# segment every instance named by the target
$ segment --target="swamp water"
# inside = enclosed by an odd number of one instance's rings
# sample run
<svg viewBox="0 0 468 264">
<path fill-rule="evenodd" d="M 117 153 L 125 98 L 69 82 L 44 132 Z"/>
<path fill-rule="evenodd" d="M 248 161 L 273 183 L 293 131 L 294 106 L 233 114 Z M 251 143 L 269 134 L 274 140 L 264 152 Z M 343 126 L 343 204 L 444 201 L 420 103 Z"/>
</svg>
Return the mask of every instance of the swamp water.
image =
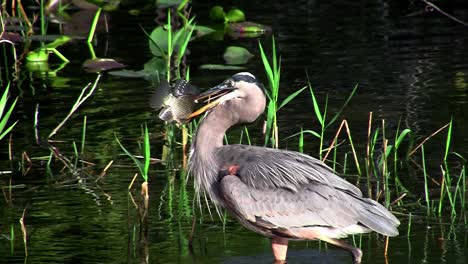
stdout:
<svg viewBox="0 0 468 264">
<path fill-rule="evenodd" d="M 7 161 L 8 138 L 0 143 L 1 171 L 16 170 L 13 174 L 0 175 L 4 198 L 0 202 L 0 262 L 15 263 L 272 263 L 269 240 L 247 230 L 229 218 L 224 224 L 215 213 L 212 219 L 205 207 L 202 222 L 198 218 L 191 246 L 188 239 L 192 233 L 193 213 L 199 209 L 193 201 L 193 179 L 184 180 L 186 176 L 182 170 L 168 170 L 161 164 L 152 165 L 149 178 L 150 201 L 147 218 L 143 221 L 132 199 L 139 200 L 139 176 L 130 194 L 127 189 L 137 169 L 116 143 L 115 134 L 132 153 L 141 153 L 137 145 L 142 126 L 146 121 L 151 132 L 152 157 L 160 158 L 164 143 L 163 139 L 164 125 L 148 105 L 152 88 L 148 81 L 103 75 L 94 93 L 56 135 L 54 145 L 67 156 L 73 156 L 72 142 L 81 143 L 83 118 L 87 115 L 87 123 L 84 159 L 93 163 L 83 175 L 71 175 L 60 171 L 63 166 L 56 161 L 51 174 L 46 171 L 49 151 L 35 144 L 34 127 L 35 106 L 39 104 L 39 134 L 44 138 L 64 118 L 85 85 L 95 80 L 96 74 L 84 72 L 80 66 L 88 55 L 85 43 L 75 42 L 64 47 L 63 52 L 72 61 L 54 76 L 40 77 L 24 71 L 13 93 L 20 96 L 12 120 L 19 120 L 12 137 L 14 160 L 12 165 Z M 411 16 L 404 15 L 421 8 L 401 6 L 390 6 L 385 2 L 308 1 L 298 8 L 275 2 L 253 4 L 243 0 L 237 4 L 243 8 L 249 19 L 272 27 L 281 59 L 281 99 L 307 83 L 306 72 L 322 107 L 328 94 L 330 116 L 337 112 L 355 85 L 360 84 L 357 92 L 341 117 L 348 120 L 358 152 L 365 153 L 369 112 L 373 111 L 374 127 L 380 126 L 381 119 L 385 119 L 388 137 L 395 134 L 399 121 L 402 128 L 411 128 L 418 143 L 453 119 L 452 150 L 468 158 L 468 59 L 468 29 L 436 13 L 422 13 Z M 466 216 L 459 213 L 453 222 L 447 209 L 441 218 L 426 218 L 423 171 L 416 166 L 398 172 L 400 178 L 411 191 L 402 201 L 408 205 L 394 208 L 401 221 L 400 236 L 390 239 L 387 258 L 384 254 L 385 239 L 374 234 L 353 238 L 364 252 L 363 263 L 468 263 L 468 240 Z M 138 24 L 149 30 L 154 26 L 152 13 L 138 17 L 128 16 L 124 11 L 111 14 L 110 34 L 99 33 L 96 49 L 97 56 L 117 58 L 132 69 L 139 69 L 151 58 L 147 41 Z M 259 53 L 257 39 L 226 39 L 222 41 L 196 41 L 189 44 L 190 53 L 187 57 L 192 83 L 204 90 L 238 71 L 212 71 L 199 69 L 200 64 L 223 63 L 222 54 L 228 45 L 243 46 L 255 55 L 245 67 L 267 84 Z M 281 148 L 298 150 L 298 137 L 284 139 L 304 129 L 320 130 L 309 95 L 306 91 L 277 113 Z M 291 242 L 287 263 L 351 263 L 347 252 L 316 242 Z M 426 147 L 426 162 L 428 174 L 439 181 L 445 148 L 445 131 L 429 141 Z M 253 144 L 262 145 L 261 121 L 248 126 Z M 318 140 L 306 135 L 304 152 L 318 157 Z M 32 160 L 33 165 L 25 175 L 16 171 L 24 151 Z M 451 12 L 463 20 L 468 20 L 468 7 L 460 2 Z M 193 11 L 202 21 L 211 5 L 194 3 Z M 24 223 L 27 229 L 27 259 L 25 253 L 19 220 L 25 210 Z M 176 147 L 171 161 L 175 168 L 181 167 L 181 147 Z M 325 135 L 325 144 L 330 144 L 338 126 L 338 121 Z M 233 129 L 229 137 L 230 142 L 238 142 L 241 129 Z M 103 178 L 95 181 L 106 165 L 113 160 L 113 164 Z M 270 47 L 271 36 L 262 36 L 261 40 L 264 47 Z M 408 236 L 408 212 L 412 212 L 411 229 Z M 343 163 L 343 155 L 338 153 L 338 162 Z M 348 179 L 354 183 L 357 179 L 351 175 Z"/>
</svg>

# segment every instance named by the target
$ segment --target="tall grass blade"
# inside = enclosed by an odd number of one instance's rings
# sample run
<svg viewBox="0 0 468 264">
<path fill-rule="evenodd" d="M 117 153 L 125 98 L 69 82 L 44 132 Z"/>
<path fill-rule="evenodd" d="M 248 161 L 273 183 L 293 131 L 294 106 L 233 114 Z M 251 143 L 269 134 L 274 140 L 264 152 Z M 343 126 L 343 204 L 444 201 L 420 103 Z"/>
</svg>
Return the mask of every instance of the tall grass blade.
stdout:
<svg viewBox="0 0 468 264">
<path fill-rule="evenodd" d="M 324 127 L 324 120 L 319 107 L 315 96 L 311 85 L 309 82 L 309 88 L 311 96 L 313 103 L 314 111 L 317 118 L 317 119 L 322 127 Z"/>
<path fill-rule="evenodd" d="M 88 43 L 92 42 L 95 32 L 96 28 L 100 15 L 102 11 L 102 10 L 101 6 L 96 12 L 96 13 L 93 20 L 90 30 L 87 41 Z"/>
<path fill-rule="evenodd" d="M 425 154 L 424 145 L 421 145 L 422 161 L 423 170 L 424 180 L 424 185 L 425 197 L 427 209 L 427 215 L 430 215 L 431 207 L 429 195 L 428 184 L 428 178 L 426 169 Z"/>
<path fill-rule="evenodd" d="M 144 128 L 145 128 L 144 133 L 144 162 L 145 160 L 144 167 L 144 175 L 143 173 L 146 183 L 148 180 L 148 175 L 150 163 L 151 156 L 150 149 L 150 143 L 148 130 L 146 122 Z"/>
<path fill-rule="evenodd" d="M 0 100 L 0 140 L 2 140 L 14 127 L 18 122 L 19 121 L 15 121 L 12 125 L 5 129 L 7 123 L 10 117 L 17 102 L 18 98 L 16 98 L 5 115 L 3 115 L 7 102 L 8 98 L 9 88 L 9 84 L 8 84 Z"/>
<path fill-rule="evenodd" d="M 291 94 L 284 100 L 283 101 L 280 105 L 277 110 L 279 111 L 280 109 L 286 105 L 295 98 L 303 91 L 308 87 L 306 86 L 302 88 Z"/>
<path fill-rule="evenodd" d="M 304 149 L 304 132 L 302 126 L 301 129 L 299 140 L 299 152 L 303 153 Z"/>
<path fill-rule="evenodd" d="M 349 96 L 348 97 L 345 102 L 341 107 L 337 113 L 332 117 L 326 126 L 326 128 L 327 128 L 333 124 L 341 114 L 348 105 L 351 100 L 356 92 L 359 85 L 360 84 L 356 84 L 353 89 Z"/>
<path fill-rule="evenodd" d="M 451 117 L 451 120 L 450 120 L 447 133 L 446 144 L 444 159 L 444 161 L 446 161 L 448 156 L 451 142 L 452 128 L 453 123 L 453 119 Z"/>
<path fill-rule="evenodd" d="M 122 145 L 118 138 L 116 134 L 114 134 L 114 136 L 117 142 L 121 148 L 125 153 L 128 156 L 133 160 L 135 164 L 138 168 L 141 174 L 145 181 L 147 181 L 147 178 L 144 173 L 145 172 L 144 165 L 132 154 Z"/>
<path fill-rule="evenodd" d="M 259 47 L 262 60 L 269 82 L 270 88 L 274 87 L 274 75 L 272 69 L 264 51 L 262 46 L 260 42 L 259 43 Z"/>
<path fill-rule="evenodd" d="M 406 136 L 409 136 L 412 131 L 409 129 L 404 129 L 398 136 L 396 141 L 395 142 L 395 148 L 398 149 L 400 145 Z"/>
</svg>

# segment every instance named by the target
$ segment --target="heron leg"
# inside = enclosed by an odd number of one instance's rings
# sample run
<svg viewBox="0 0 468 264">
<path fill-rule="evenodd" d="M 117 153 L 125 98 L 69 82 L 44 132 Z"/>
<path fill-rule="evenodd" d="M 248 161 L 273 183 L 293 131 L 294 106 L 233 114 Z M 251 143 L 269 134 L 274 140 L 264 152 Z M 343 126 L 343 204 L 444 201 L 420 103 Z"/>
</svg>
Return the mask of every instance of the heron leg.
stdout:
<svg viewBox="0 0 468 264">
<path fill-rule="evenodd" d="M 275 259 L 275 263 L 285 263 L 287 253 L 288 243 L 288 239 L 277 237 L 275 237 L 271 239 L 271 243 L 273 254 Z"/>
<path fill-rule="evenodd" d="M 323 241 L 334 245 L 349 251 L 352 255 L 353 259 L 353 264 L 360 264 L 361 262 L 362 256 L 362 252 L 359 248 L 351 246 L 351 245 L 343 241 L 337 240 L 339 239 L 334 239 L 322 236 L 322 237 L 318 238 Z"/>
</svg>

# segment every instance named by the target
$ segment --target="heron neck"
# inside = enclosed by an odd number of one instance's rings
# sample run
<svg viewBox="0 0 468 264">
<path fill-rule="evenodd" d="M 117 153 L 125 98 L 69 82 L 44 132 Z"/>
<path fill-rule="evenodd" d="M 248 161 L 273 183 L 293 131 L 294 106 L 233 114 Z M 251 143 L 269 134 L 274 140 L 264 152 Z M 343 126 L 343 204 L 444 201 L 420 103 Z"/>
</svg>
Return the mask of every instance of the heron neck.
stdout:
<svg viewBox="0 0 468 264">
<path fill-rule="evenodd" d="M 236 115 L 222 107 L 214 108 L 210 113 L 208 113 L 205 117 L 200 123 L 196 134 L 195 143 L 195 149 L 198 153 L 204 157 L 211 157 L 214 153 L 217 148 L 222 146 L 225 133 L 229 128 L 235 124 L 237 119 Z"/>
<path fill-rule="evenodd" d="M 219 204 L 220 200 L 218 196 L 218 190 L 215 183 L 217 183 L 219 170 L 221 165 L 218 160 L 216 154 L 216 149 L 223 146 L 223 141 L 226 131 L 233 125 L 237 123 L 237 115 L 227 109 L 221 105 L 219 105 L 209 113 L 205 117 L 199 125 L 192 146 L 190 161 L 190 173 L 195 177 L 195 186 L 198 192 L 202 191 L 208 194 L 213 201 L 217 204 Z"/>
</svg>

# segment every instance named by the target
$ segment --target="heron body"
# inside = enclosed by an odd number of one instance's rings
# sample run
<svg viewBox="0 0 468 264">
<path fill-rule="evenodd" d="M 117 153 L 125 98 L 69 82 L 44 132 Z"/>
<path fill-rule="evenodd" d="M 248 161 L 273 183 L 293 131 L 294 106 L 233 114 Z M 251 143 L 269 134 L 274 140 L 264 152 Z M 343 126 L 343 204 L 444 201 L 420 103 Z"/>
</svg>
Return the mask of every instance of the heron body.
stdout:
<svg viewBox="0 0 468 264">
<path fill-rule="evenodd" d="M 324 163 L 312 157 L 297 152 L 261 147 L 241 145 L 223 145 L 223 139 L 227 130 L 234 125 L 253 122 L 265 109 L 266 99 L 261 85 L 251 73 L 238 73 L 216 87 L 198 97 L 217 94 L 219 98 L 207 108 L 208 112 L 200 123 L 192 146 L 189 166 L 190 174 L 194 175 L 197 192 L 207 194 L 216 206 L 224 208 L 246 228 L 271 238 L 275 260 L 285 260 L 288 240 L 321 240 L 349 250 L 352 254 L 354 263 L 360 263 L 362 254 L 360 250 L 338 240 L 349 235 L 374 231 L 387 236 L 397 236 L 399 220 L 383 206 L 372 200 L 364 197 L 358 188 L 338 176 Z"/>
</svg>

